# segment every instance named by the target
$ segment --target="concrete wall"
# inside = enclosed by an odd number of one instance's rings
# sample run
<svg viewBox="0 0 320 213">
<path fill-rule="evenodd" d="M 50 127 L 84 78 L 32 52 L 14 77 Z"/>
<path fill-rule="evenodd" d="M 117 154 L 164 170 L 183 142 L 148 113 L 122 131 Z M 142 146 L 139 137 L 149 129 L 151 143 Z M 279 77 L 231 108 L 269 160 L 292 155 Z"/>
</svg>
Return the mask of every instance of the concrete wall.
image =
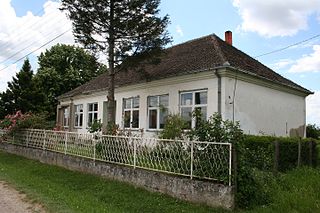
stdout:
<svg viewBox="0 0 320 213">
<path fill-rule="evenodd" d="M 235 121 L 240 121 L 241 127 L 245 133 L 254 135 L 261 134 L 280 136 L 305 136 L 305 117 L 306 113 L 305 104 L 305 97 L 290 93 L 251 83 L 238 79 L 235 85 L 235 78 L 224 77 L 223 80 L 224 87 L 223 114 L 225 119 L 233 120 L 233 114 Z M 233 101 L 233 97 L 235 93 L 234 104 Z M 234 105 L 234 111 L 233 108 L 233 103 Z"/>
<path fill-rule="evenodd" d="M 38 160 L 43 163 L 60 166 L 72 170 L 99 175 L 106 178 L 113 179 L 129 183 L 148 190 L 167 194 L 176 198 L 207 205 L 214 207 L 233 208 L 234 202 L 233 187 L 206 181 L 192 180 L 188 178 L 179 177 L 171 175 L 139 169 L 101 162 L 91 160 L 74 156 L 71 156 L 53 152 L 29 148 L 21 146 L 4 143 L 0 143 L 0 149 L 10 153 L 20 155 L 30 159 Z"/>
</svg>

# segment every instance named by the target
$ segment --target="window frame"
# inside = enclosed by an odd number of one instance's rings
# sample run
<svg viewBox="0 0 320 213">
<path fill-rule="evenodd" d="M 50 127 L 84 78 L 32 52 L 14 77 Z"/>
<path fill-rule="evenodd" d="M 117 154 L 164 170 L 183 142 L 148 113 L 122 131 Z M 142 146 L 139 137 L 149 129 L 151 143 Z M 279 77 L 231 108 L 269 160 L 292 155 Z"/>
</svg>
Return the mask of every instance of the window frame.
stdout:
<svg viewBox="0 0 320 213">
<path fill-rule="evenodd" d="M 151 131 L 163 130 L 164 129 L 160 127 L 160 114 L 161 110 L 160 99 L 161 97 L 166 96 L 168 97 L 168 102 L 167 106 L 164 107 L 168 112 L 169 108 L 169 94 L 164 94 L 160 95 L 151 95 L 147 97 L 147 129 Z M 156 110 L 157 114 L 156 123 L 156 128 L 150 128 L 150 111 L 152 110 Z M 150 107 L 149 104 L 150 98 L 153 98 L 151 97 L 156 97 L 157 99 L 157 106 L 154 106 Z"/>
<path fill-rule="evenodd" d="M 91 127 L 89 126 L 96 120 L 98 121 L 98 116 L 99 106 L 98 102 L 91 102 L 93 103 L 88 103 L 87 106 L 87 127 Z M 91 121 L 89 120 L 90 116 L 90 114 L 92 114 L 92 118 Z M 90 107 L 88 106 L 92 105 L 92 109 L 90 112 Z M 95 107 L 93 106 L 97 105 L 97 110 L 95 110 Z M 95 116 L 94 115 L 96 114 L 96 119 L 94 119 Z"/>
<path fill-rule="evenodd" d="M 180 91 L 179 98 L 179 108 L 180 116 L 182 116 L 182 108 L 191 108 L 191 113 L 197 108 L 206 107 L 206 111 L 209 109 L 208 108 L 208 89 L 198 89 L 198 90 Z M 196 95 L 194 94 L 198 93 L 202 93 L 200 92 L 206 92 L 207 97 L 206 100 L 206 104 L 196 104 Z M 188 105 L 182 105 L 182 96 L 183 94 L 187 94 L 190 93 L 192 94 L 192 103 Z M 191 125 L 190 129 L 195 127 L 196 125 L 196 119 L 192 117 L 191 118 Z M 208 117 L 208 113 L 206 112 L 205 120 L 206 119 L 207 121 Z M 188 128 L 189 130 L 189 127 Z"/>
<path fill-rule="evenodd" d="M 74 116 L 75 114 L 74 121 L 74 128 L 82 128 L 83 126 L 84 115 L 83 108 L 83 104 L 76 104 L 78 105 L 74 105 Z M 78 108 L 79 106 L 79 110 L 78 112 Z M 82 122 L 79 121 L 83 120 L 82 121 Z M 78 124 L 78 125 L 75 124 L 79 123 Z M 77 120 L 78 118 L 78 122 Z M 80 125 L 81 124 L 83 125 Z"/>
<path fill-rule="evenodd" d="M 133 96 L 135 97 L 123 98 L 123 128 L 125 129 L 138 130 L 140 127 L 140 96 Z M 134 112 L 138 112 L 138 127 L 132 127 L 133 121 L 133 114 Z M 125 124 L 125 114 L 126 112 L 130 112 L 130 116 L 129 125 L 130 123 L 129 127 L 126 127 Z M 134 99 L 138 99 L 138 107 L 136 108 L 134 108 Z M 126 100 L 130 100 L 130 108 L 126 108 L 125 103 L 126 105 Z"/>
<path fill-rule="evenodd" d="M 65 107 L 63 110 L 63 127 L 65 128 L 69 128 L 70 123 L 69 119 L 70 121 L 70 107 Z"/>
</svg>

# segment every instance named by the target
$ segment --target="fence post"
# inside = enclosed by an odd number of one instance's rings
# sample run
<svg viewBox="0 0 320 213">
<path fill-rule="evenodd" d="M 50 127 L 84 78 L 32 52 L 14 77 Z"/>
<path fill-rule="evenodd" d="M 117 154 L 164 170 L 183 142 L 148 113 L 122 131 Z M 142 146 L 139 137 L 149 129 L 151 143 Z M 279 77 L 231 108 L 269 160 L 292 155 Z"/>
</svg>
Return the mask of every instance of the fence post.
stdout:
<svg viewBox="0 0 320 213">
<path fill-rule="evenodd" d="M 96 153 L 96 137 L 93 133 L 93 157 L 94 165 L 95 167 Z"/>
<path fill-rule="evenodd" d="M 65 136 L 65 156 L 67 153 L 67 145 L 68 135 L 66 131 Z"/>
<path fill-rule="evenodd" d="M 43 150 L 45 150 L 46 140 L 46 131 L 44 129 L 44 135 L 43 146 Z"/>
<path fill-rule="evenodd" d="M 237 177 L 238 173 L 237 174 L 238 170 L 238 159 L 236 146 L 234 146 L 236 145 L 232 146 L 232 160 L 233 174 L 233 178 L 234 194 L 236 194 L 237 193 L 238 185 Z"/>
<path fill-rule="evenodd" d="M 279 166 L 279 143 L 280 142 L 276 141 L 274 143 L 274 149 L 275 147 L 274 152 L 274 165 L 273 172 L 275 176 L 278 172 Z"/>
<path fill-rule="evenodd" d="M 136 159 L 137 161 L 136 157 L 137 159 L 137 144 L 135 143 L 137 143 L 135 139 L 133 139 L 134 151 L 134 170 L 136 167 Z"/>
<path fill-rule="evenodd" d="M 229 145 L 229 186 L 231 186 L 232 182 L 231 184 L 232 180 L 232 159 L 233 161 L 232 155 L 232 151 L 233 147 L 231 143 Z"/>
<path fill-rule="evenodd" d="M 301 165 L 301 138 L 300 136 L 298 143 L 298 161 L 297 166 L 300 167 Z"/>
<path fill-rule="evenodd" d="M 191 141 L 191 158 L 190 173 L 190 178 L 193 179 L 193 168 L 194 154 L 194 143 L 195 142 Z"/>
<path fill-rule="evenodd" d="M 27 136 L 26 145 L 28 148 L 29 144 L 29 131 L 27 129 Z"/>
<path fill-rule="evenodd" d="M 309 141 L 309 166 L 311 166 L 312 168 L 313 164 L 313 141 L 311 141 L 313 140 Z"/>
</svg>

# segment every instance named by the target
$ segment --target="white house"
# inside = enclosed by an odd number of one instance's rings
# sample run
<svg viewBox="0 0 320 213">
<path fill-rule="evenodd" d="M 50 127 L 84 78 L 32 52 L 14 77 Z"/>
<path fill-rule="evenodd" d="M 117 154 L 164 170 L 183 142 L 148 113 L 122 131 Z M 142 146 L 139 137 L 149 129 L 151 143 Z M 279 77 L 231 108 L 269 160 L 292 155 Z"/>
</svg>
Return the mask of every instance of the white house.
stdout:
<svg viewBox="0 0 320 213">
<path fill-rule="evenodd" d="M 166 54 L 162 58 L 160 64 L 147 66 L 144 73 L 138 73 L 133 71 L 121 72 L 116 75 L 115 97 L 116 101 L 116 123 L 124 128 L 142 132 L 149 136 L 162 129 L 165 123 L 165 117 L 168 112 L 181 114 L 188 122 L 190 127 L 195 126 L 190 114 L 195 108 L 200 108 L 203 114 L 207 118 L 215 112 L 221 113 L 223 119 L 238 121 L 246 134 L 261 134 L 281 136 L 305 136 L 306 114 L 305 97 L 313 93 L 283 77 L 261 63 L 232 46 L 232 32 L 226 31 L 226 41 L 222 40 L 214 34 L 186 42 L 172 47 L 165 50 Z M 57 108 L 57 123 L 69 131 L 86 132 L 89 124 L 96 119 L 105 120 L 103 115 L 106 111 L 105 105 L 107 90 L 108 75 L 105 73 L 77 88 L 60 96 Z"/>
</svg>

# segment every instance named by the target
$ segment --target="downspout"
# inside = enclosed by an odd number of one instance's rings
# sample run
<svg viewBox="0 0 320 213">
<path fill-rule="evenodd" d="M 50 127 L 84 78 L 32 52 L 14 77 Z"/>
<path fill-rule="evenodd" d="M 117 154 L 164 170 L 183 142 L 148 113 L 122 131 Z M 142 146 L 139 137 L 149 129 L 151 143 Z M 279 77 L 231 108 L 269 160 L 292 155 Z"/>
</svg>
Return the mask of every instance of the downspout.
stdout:
<svg viewBox="0 0 320 213">
<path fill-rule="evenodd" d="M 214 69 L 214 73 L 217 77 L 218 79 L 218 92 L 217 90 L 218 94 L 218 114 L 221 115 L 221 78 L 220 73 L 219 75 L 217 68 L 215 71 Z"/>
</svg>

